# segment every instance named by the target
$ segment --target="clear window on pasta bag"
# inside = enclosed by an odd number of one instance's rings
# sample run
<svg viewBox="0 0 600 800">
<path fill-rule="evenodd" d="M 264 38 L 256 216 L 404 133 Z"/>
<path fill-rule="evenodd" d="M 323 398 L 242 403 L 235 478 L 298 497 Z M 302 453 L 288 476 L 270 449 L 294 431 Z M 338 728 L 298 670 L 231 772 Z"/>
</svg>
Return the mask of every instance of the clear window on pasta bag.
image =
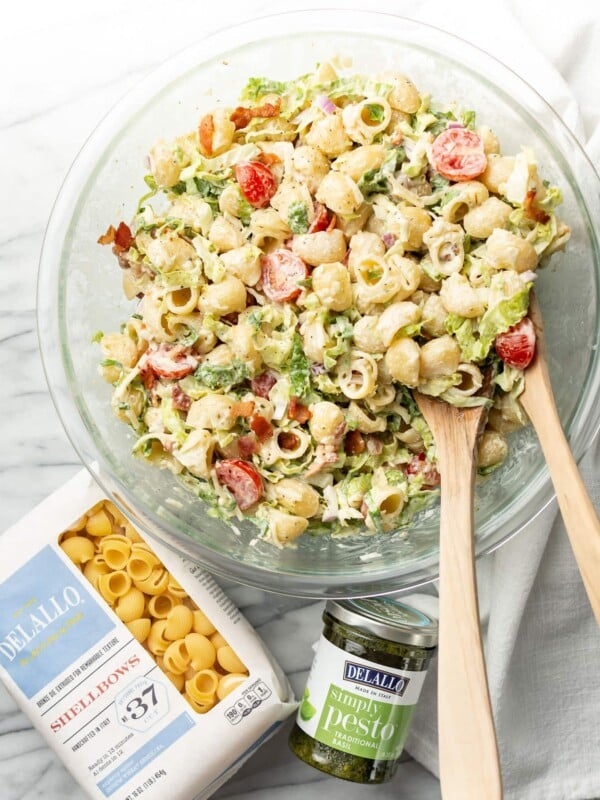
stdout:
<svg viewBox="0 0 600 800">
<path fill-rule="evenodd" d="M 111 502 L 101 501 L 90 509 L 68 529 L 59 536 L 59 543 L 64 552 L 148 652 L 159 667 L 196 712 L 202 714 L 210 710 L 250 676 L 247 667 L 210 620 L 169 572 L 151 548 Z"/>
</svg>

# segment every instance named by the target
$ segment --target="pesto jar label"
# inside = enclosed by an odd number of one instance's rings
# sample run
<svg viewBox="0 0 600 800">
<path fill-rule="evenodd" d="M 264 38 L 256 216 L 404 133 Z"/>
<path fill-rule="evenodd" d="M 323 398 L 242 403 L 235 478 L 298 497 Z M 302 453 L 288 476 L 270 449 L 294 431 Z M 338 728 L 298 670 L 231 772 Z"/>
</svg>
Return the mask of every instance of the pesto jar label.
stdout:
<svg viewBox="0 0 600 800">
<path fill-rule="evenodd" d="M 395 760 L 401 754 L 414 710 L 426 675 L 426 671 L 398 670 L 357 657 L 337 647 L 323 636 L 320 640 L 297 717 L 297 724 L 304 732 L 324 744 L 343 752 L 372 760 Z"/>
</svg>

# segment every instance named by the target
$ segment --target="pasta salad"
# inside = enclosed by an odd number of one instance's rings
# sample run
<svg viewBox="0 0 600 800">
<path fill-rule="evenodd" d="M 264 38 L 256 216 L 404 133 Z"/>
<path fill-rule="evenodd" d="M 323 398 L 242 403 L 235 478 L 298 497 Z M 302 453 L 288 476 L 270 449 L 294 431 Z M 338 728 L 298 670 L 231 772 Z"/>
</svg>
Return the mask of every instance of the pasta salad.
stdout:
<svg viewBox="0 0 600 800">
<path fill-rule="evenodd" d="M 131 223 L 110 227 L 98 242 L 111 245 L 122 270 L 125 295 L 138 303 L 120 332 L 95 335 L 104 353 L 100 371 L 112 385 L 113 412 L 136 432 L 135 453 L 178 474 L 215 514 L 233 523 L 248 517 L 257 527 L 261 537 L 281 547 L 305 533 L 341 535 L 398 530 L 430 502 L 439 485 L 434 442 L 413 398 L 414 389 L 458 406 L 490 405 L 488 424 L 479 444 L 478 466 L 484 474 L 502 462 L 507 454 L 506 433 L 527 422 L 517 400 L 535 347 L 535 333 L 527 316 L 529 292 L 541 261 L 566 244 L 570 229 L 554 214 L 562 193 L 540 176 L 531 150 L 505 155 L 493 131 L 477 122 L 473 111 L 437 105 L 400 72 L 372 76 L 347 74 L 324 62 L 314 72 L 289 82 L 251 77 L 235 109 L 219 105 L 201 118 L 197 129 L 170 142 L 160 141 L 149 152 L 148 188 Z M 494 368 L 494 396 L 481 397 L 482 371 Z"/>
</svg>

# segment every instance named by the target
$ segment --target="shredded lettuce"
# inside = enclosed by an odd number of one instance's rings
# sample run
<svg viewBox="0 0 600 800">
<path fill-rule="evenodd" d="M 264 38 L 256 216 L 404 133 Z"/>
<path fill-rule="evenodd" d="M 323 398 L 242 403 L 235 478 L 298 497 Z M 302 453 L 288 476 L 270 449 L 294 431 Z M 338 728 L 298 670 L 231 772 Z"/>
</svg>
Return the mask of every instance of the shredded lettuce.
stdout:
<svg viewBox="0 0 600 800">
<path fill-rule="evenodd" d="M 219 282 L 225 277 L 226 273 L 225 265 L 218 255 L 214 246 L 206 237 L 201 236 L 197 236 L 192 240 L 192 244 L 202 261 L 203 269 L 204 273 L 208 279 L 214 282 Z"/>
<path fill-rule="evenodd" d="M 287 222 L 290 229 L 294 234 L 303 234 L 307 232 L 309 227 L 308 220 L 308 211 L 306 205 L 301 201 L 296 201 L 289 206 L 287 218 Z"/>
<path fill-rule="evenodd" d="M 503 368 L 494 379 L 494 383 L 500 387 L 503 391 L 507 393 L 517 389 L 517 393 L 520 393 L 524 387 L 524 375 L 523 371 L 503 363 Z"/>
<path fill-rule="evenodd" d="M 173 270 L 169 272 L 158 271 L 155 277 L 155 284 L 166 289 L 195 288 L 201 284 L 202 277 L 201 274 L 202 271 L 199 263 L 193 269 L 185 270 L 183 269 Z"/>
<path fill-rule="evenodd" d="M 462 125 L 463 123 L 464 127 L 473 130 L 475 129 L 476 121 L 476 112 L 473 110 L 465 110 L 460 114 Z"/>
<path fill-rule="evenodd" d="M 458 385 L 461 381 L 461 376 L 457 373 L 454 374 L 432 378 L 419 384 L 418 389 L 422 394 L 426 394 L 434 397 L 438 397 L 442 395 L 451 387 Z"/>
<path fill-rule="evenodd" d="M 467 396 L 457 391 L 453 386 L 440 395 L 440 399 L 456 407 L 467 408 L 485 406 L 489 407 L 493 404 L 492 400 L 482 395 L 471 395 Z"/>
<path fill-rule="evenodd" d="M 178 410 L 173 407 L 172 397 L 163 397 L 160 408 L 163 426 L 166 431 L 172 434 L 177 445 L 181 447 L 185 441 L 188 435 L 185 426 L 184 421 Z"/>
<path fill-rule="evenodd" d="M 219 198 L 228 183 L 224 180 L 208 175 L 203 177 L 197 177 L 193 178 L 197 192 L 210 206 L 215 214 L 219 209 Z"/>
<path fill-rule="evenodd" d="M 219 319 L 210 314 L 206 314 L 203 318 L 202 323 L 203 327 L 212 332 L 217 336 L 217 338 L 223 342 L 230 341 L 231 326 L 224 323 Z"/>
<path fill-rule="evenodd" d="M 290 82 L 283 82 L 274 80 L 264 77 L 251 77 L 239 96 L 241 101 L 256 101 L 265 95 L 270 94 L 282 95 L 287 92 L 290 86 Z"/>
<path fill-rule="evenodd" d="M 406 475 L 403 471 L 396 469 L 385 469 L 385 476 L 387 483 L 391 486 L 402 486 L 406 491 L 408 488 L 408 481 Z"/>
<path fill-rule="evenodd" d="M 280 369 L 289 359 L 292 353 L 297 318 L 289 304 L 280 307 L 268 304 L 249 314 L 248 322 L 255 328 L 255 346 L 260 352 L 263 360 L 266 365 L 275 369 Z"/>
<path fill-rule="evenodd" d="M 192 375 L 189 375 L 179 381 L 179 385 L 182 391 L 193 400 L 197 400 L 200 399 L 208 394 L 210 390 L 207 386 Z"/>
<path fill-rule="evenodd" d="M 455 314 L 449 314 L 446 320 L 446 331 L 455 336 L 461 348 L 463 356 L 466 361 L 481 362 L 487 357 L 497 335 L 506 331 L 521 320 L 527 314 L 529 298 L 529 284 L 510 297 L 505 298 L 486 310 L 478 325 L 474 319 L 461 317 Z"/>
<path fill-rule="evenodd" d="M 411 522 L 416 515 L 425 509 L 431 504 L 432 498 L 439 494 L 439 490 L 436 489 L 432 490 L 418 490 L 417 493 L 409 497 L 407 502 L 403 508 L 398 520 L 398 526 L 404 526 Z"/>
<path fill-rule="evenodd" d="M 401 147 L 394 147 L 386 156 L 382 164 L 379 168 L 369 170 L 363 174 L 358 183 L 358 187 L 367 201 L 372 194 L 388 194 L 391 189 L 390 179 L 394 176 L 394 174 L 406 157 L 405 149 Z"/>
<path fill-rule="evenodd" d="M 316 95 L 320 94 L 324 94 L 333 99 L 344 97 L 379 97 L 386 98 L 392 89 L 391 85 L 365 76 L 356 75 L 354 76 L 339 78 L 330 82 L 317 85 L 314 90 Z"/>
<path fill-rule="evenodd" d="M 302 339 L 298 333 L 294 333 L 292 351 L 289 366 L 292 394 L 302 399 L 309 394 L 311 389 L 309 363 L 304 353 Z"/>
<path fill-rule="evenodd" d="M 250 375 L 247 365 L 242 361 L 238 359 L 234 359 L 229 365 L 221 365 L 206 363 L 199 364 L 193 375 L 202 383 L 210 389 L 223 389 L 227 391 L 246 380 Z"/>
<path fill-rule="evenodd" d="M 347 354 L 350 349 L 350 345 L 353 333 L 353 326 L 349 319 L 343 315 L 339 315 L 329 327 L 328 332 L 335 341 L 335 345 L 324 350 L 324 358 L 323 365 L 327 370 L 332 369 L 335 365 L 339 356 Z"/>
<path fill-rule="evenodd" d="M 385 111 L 382 105 L 370 103 L 366 104 L 366 108 L 369 114 L 370 120 L 374 122 L 378 123 L 383 121 L 385 117 Z"/>
</svg>

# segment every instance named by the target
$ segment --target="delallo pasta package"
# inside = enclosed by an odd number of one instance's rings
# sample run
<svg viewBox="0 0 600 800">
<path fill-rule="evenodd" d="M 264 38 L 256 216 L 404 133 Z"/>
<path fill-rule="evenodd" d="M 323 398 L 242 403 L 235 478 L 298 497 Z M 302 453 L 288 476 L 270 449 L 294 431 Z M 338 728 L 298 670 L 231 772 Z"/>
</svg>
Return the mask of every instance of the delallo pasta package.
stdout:
<svg viewBox="0 0 600 800">
<path fill-rule="evenodd" d="M 116 800 L 201 800 L 210 796 L 269 737 L 296 707 L 288 681 L 253 629 L 209 575 L 197 565 L 150 539 L 147 543 L 83 470 L 0 537 L 0 678 L 79 783 L 92 798 Z"/>
</svg>

